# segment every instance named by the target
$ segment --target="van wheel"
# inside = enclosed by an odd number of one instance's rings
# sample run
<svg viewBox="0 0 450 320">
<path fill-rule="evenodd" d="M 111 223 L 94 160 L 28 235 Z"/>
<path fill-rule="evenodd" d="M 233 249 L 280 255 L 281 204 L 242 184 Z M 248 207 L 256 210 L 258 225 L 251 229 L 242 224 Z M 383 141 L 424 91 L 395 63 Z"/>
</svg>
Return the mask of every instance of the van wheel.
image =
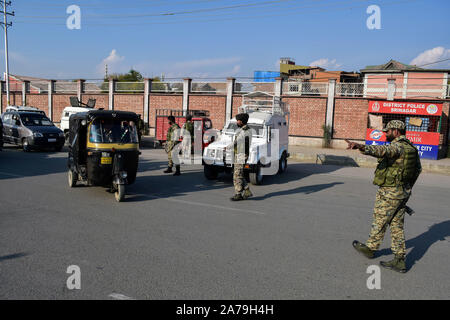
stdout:
<svg viewBox="0 0 450 320">
<path fill-rule="evenodd" d="M 212 165 L 209 165 L 205 164 L 204 167 L 204 174 L 206 178 L 206 179 L 211 180 L 217 179 L 218 173 L 217 169 Z"/>
<path fill-rule="evenodd" d="M 28 141 L 25 137 L 22 141 L 22 147 L 24 152 L 29 152 L 30 150 L 29 143 L 28 145 Z"/>
<path fill-rule="evenodd" d="M 263 181 L 263 177 L 261 168 L 260 164 L 259 166 L 258 164 L 255 172 L 251 172 L 249 173 L 250 183 L 254 185 L 261 185 Z"/>
<path fill-rule="evenodd" d="M 287 158 L 285 153 L 284 152 L 280 160 L 279 161 L 279 168 L 278 173 L 280 174 L 286 172 L 287 168 Z"/>
<path fill-rule="evenodd" d="M 121 184 L 116 186 L 118 187 L 117 188 L 115 193 L 115 197 L 116 201 L 121 202 L 124 200 L 125 196 L 125 185 Z"/>
<path fill-rule="evenodd" d="M 75 186 L 78 179 L 76 178 L 78 178 L 78 174 L 74 173 L 70 168 L 68 171 L 68 181 L 69 185 L 71 188 Z"/>
</svg>

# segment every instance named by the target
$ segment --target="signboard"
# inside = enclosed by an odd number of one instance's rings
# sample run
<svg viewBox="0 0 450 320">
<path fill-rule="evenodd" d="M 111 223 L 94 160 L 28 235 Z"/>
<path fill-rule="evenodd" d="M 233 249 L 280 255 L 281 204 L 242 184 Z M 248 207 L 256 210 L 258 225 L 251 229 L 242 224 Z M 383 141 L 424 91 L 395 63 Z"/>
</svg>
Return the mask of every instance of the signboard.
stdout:
<svg viewBox="0 0 450 320">
<path fill-rule="evenodd" d="M 440 134 L 436 132 L 423 132 L 407 131 L 406 136 L 417 148 L 421 157 L 425 159 L 432 159 L 437 160 L 438 158 L 439 144 Z M 390 144 L 386 140 L 385 132 L 379 130 L 373 129 L 367 129 L 366 136 L 366 145 L 381 145 Z"/>
<path fill-rule="evenodd" d="M 369 101 L 369 113 L 401 114 L 408 115 L 417 115 L 438 116 L 442 115 L 443 103 L 433 103 L 411 102 L 405 102 L 383 101 Z"/>
</svg>

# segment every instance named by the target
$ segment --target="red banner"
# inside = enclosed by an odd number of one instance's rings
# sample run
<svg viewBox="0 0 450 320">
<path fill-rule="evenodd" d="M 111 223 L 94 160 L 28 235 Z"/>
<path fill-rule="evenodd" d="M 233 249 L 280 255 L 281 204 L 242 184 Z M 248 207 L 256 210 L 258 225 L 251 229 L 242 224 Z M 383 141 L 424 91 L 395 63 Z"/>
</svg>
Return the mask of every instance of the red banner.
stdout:
<svg viewBox="0 0 450 320">
<path fill-rule="evenodd" d="M 379 113 L 394 114 L 417 115 L 441 116 L 442 112 L 443 104 L 434 103 L 408 102 L 379 101 L 369 101 L 369 113 Z"/>
<path fill-rule="evenodd" d="M 432 145 L 439 146 L 440 134 L 436 132 L 425 132 L 407 131 L 406 136 L 413 144 L 424 145 Z M 385 133 L 379 130 L 371 129 L 367 129 L 366 136 L 366 141 L 373 141 L 386 142 L 386 138 Z"/>
</svg>

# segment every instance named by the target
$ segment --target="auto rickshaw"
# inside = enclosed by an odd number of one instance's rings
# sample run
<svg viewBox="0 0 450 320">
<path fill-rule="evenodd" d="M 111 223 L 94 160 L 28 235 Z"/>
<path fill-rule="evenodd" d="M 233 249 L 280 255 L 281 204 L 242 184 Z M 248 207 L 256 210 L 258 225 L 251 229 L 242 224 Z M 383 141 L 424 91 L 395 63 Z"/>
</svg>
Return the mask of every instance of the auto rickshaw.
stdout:
<svg viewBox="0 0 450 320">
<path fill-rule="evenodd" d="M 102 186 L 110 188 L 110 191 L 115 193 L 115 199 L 120 202 L 124 199 L 126 186 L 135 182 L 138 165 L 138 158 L 140 154 L 138 144 L 138 137 L 136 125 L 139 117 L 132 112 L 101 110 L 92 110 L 71 115 L 69 119 L 69 130 L 68 181 L 70 187 L 74 187 L 79 180 L 90 186 Z"/>
</svg>

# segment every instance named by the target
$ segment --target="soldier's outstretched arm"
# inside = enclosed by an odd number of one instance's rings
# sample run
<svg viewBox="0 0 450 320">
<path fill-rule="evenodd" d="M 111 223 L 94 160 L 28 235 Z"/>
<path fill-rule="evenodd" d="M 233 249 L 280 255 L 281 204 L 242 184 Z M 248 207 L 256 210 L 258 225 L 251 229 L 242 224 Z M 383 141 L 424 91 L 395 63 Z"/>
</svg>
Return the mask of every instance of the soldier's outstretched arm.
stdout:
<svg viewBox="0 0 450 320">
<path fill-rule="evenodd" d="M 360 151 L 364 153 L 364 154 L 379 158 L 387 157 L 390 158 L 395 158 L 399 157 L 402 153 L 403 152 L 402 148 L 399 144 L 393 143 L 394 144 L 384 145 L 366 145 L 363 150 Z"/>
</svg>

